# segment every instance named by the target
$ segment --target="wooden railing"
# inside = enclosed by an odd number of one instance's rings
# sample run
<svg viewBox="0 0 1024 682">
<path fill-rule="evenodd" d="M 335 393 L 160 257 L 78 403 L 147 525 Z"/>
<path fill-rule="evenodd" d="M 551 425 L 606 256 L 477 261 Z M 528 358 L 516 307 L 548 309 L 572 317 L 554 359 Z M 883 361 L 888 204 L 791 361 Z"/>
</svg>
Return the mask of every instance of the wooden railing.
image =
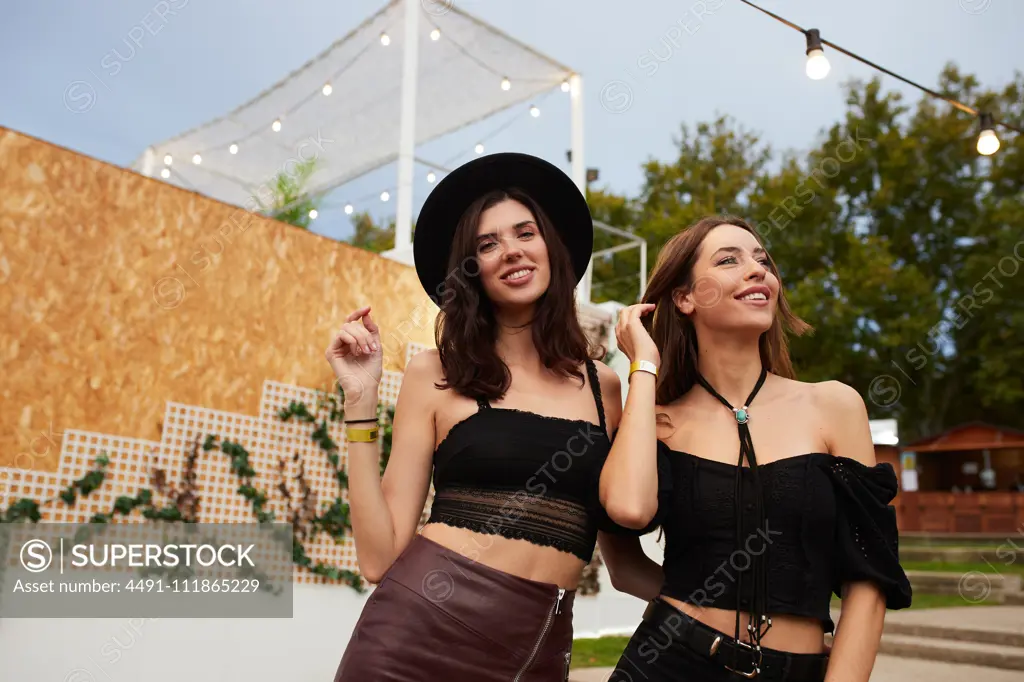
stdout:
<svg viewBox="0 0 1024 682">
<path fill-rule="evenodd" d="M 900 532 L 973 533 L 1015 533 L 1024 526 L 1024 493 L 1010 492 L 983 492 L 961 493 L 931 492 L 910 492 L 902 491 L 894 503 L 896 507 Z"/>
</svg>

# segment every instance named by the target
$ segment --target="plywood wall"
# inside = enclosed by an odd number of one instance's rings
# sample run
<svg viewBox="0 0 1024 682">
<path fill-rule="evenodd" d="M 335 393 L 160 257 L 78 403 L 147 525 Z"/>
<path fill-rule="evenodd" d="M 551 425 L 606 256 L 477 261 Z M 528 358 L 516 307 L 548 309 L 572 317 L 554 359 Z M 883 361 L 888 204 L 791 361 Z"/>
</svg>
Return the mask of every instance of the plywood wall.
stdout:
<svg viewBox="0 0 1024 682">
<path fill-rule="evenodd" d="M 385 334 L 385 369 L 402 371 L 407 342 L 431 344 L 436 309 L 419 286 L 413 269 L 364 251 L 235 208 L 0 127 L 0 466 L 55 472 L 64 430 L 83 430 L 157 442 L 168 401 L 245 414 L 257 414 L 264 380 L 309 387 L 330 386 L 332 375 L 322 355 L 331 333 L 351 310 L 368 303 Z"/>
</svg>

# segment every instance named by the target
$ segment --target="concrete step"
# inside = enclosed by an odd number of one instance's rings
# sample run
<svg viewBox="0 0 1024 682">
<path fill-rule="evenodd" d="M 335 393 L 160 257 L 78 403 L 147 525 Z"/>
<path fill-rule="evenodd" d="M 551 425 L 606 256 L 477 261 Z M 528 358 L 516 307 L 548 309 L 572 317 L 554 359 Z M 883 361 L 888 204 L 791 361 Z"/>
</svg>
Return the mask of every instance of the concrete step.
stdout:
<svg viewBox="0 0 1024 682">
<path fill-rule="evenodd" d="M 971 572 L 967 573 L 920 571 L 905 571 L 915 593 L 961 595 L 964 599 L 975 603 L 987 599 L 1002 603 L 1008 595 L 1019 594 L 1022 589 L 1021 575 Z"/>
<path fill-rule="evenodd" d="M 889 656 L 883 654 L 877 657 L 870 678 L 870 682 L 962 682 L 967 679 L 976 682 L 1020 682 L 1021 674 L 1016 671 L 924 660 L 920 659 Z M 592 668 L 588 669 L 574 669 L 569 676 L 569 682 L 608 682 L 612 668 Z M 639 682 L 643 682 L 643 678 L 636 674 L 635 679 Z M 623 682 L 628 678 L 622 676 Z"/>
<path fill-rule="evenodd" d="M 1006 593 L 1004 596 L 1004 603 L 1008 605 L 1015 605 L 1024 606 L 1024 592 L 1019 592 L 1015 593 Z"/>
<path fill-rule="evenodd" d="M 894 622 L 888 619 L 884 628 L 884 634 L 888 635 L 950 640 L 964 642 L 970 642 L 1020 648 L 1024 649 L 1024 632 L 1019 632 L 1003 630 L 989 630 L 948 625 L 939 625 L 916 623 Z"/>
<path fill-rule="evenodd" d="M 885 633 L 882 638 L 879 649 L 880 654 L 992 668 L 1024 671 L 1024 649 L 1016 646 L 1005 646 L 996 644 L 903 635 L 896 635 Z"/>
</svg>

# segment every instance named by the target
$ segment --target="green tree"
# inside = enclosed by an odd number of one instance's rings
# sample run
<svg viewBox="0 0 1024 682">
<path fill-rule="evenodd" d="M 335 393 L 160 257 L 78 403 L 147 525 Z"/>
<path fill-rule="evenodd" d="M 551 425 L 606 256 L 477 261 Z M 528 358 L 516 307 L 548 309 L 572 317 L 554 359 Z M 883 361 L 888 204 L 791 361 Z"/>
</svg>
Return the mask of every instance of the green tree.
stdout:
<svg viewBox="0 0 1024 682">
<path fill-rule="evenodd" d="M 870 141 L 830 181 L 837 193 L 839 225 L 858 237 L 851 249 L 885 264 L 888 271 L 864 283 L 855 258 L 847 257 L 836 269 L 848 321 L 856 314 L 853 350 L 858 356 L 845 363 L 845 375 L 873 401 L 875 413 L 900 416 L 907 436 L 913 438 L 973 419 L 1018 425 L 1023 397 L 1024 275 L 1019 274 L 1024 258 L 1024 139 L 1001 131 L 1002 150 L 988 158 L 976 153 L 977 120 L 933 99 L 920 99 L 915 106 L 906 106 L 898 93 L 883 93 L 878 80 L 849 85 L 847 117 L 829 131 L 824 147 L 833 149 L 841 138 L 858 134 Z M 1024 77 L 1020 74 L 1000 92 L 982 90 L 976 79 L 948 65 L 940 76 L 937 91 L 1020 126 L 1024 118 Z M 811 348 L 801 347 L 801 357 L 806 357 Z"/>
<path fill-rule="evenodd" d="M 258 194 L 256 196 L 264 213 L 278 220 L 307 230 L 312 220 L 310 212 L 317 208 L 317 203 L 306 194 L 308 182 L 317 169 L 317 159 L 313 158 L 297 164 L 293 172 L 283 171 L 276 176 L 270 188 L 271 200 L 264 205 Z"/>
<path fill-rule="evenodd" d="M 623 228 L 629 225 L 648 242 L 649 270 L 666 239 L 711 212 L 740 214 L 755 224 L 777 262 L 794 310 L 815 327 L 814 334 L 793 340 L 791 350 L 801 379 L 812 381 L 838 379 L 860 390 L 873 417 L 898 417 L 904 441 L 972 419 L 1017 425 L 1024 394 L 1024 285 L 1024 159 L 1024 141 L 1001 130 L 1002 148 L 990 158 L 976 152 L 977 120 L 929 97 L 908 106 L 898 91 L 884 92 L 878 80 L 848 84 L 845 119 L 827 128 L 809 153 L 776 153 L 758 137 L 724 116 L 690 129 L 684 125 L 672 159 L 644 163 L 644 184 L 637 199 L 593 191 L 588 196 L 595 218 Z M 1021 126 L 1024 115 L 1024 80 L 1020 75 L 1000 92 L 982 91 L 973 77 L 960 75 L 952 65 L 941 74 L 937 91 Z M 610 298 L 632 303 L 636 292 L 610 280 L 636 272 L 636 255 L 629 252 L 614 255 L 613 263 L 595 262 L 595 300 Z M 609 246 L 598 236 L 594 249 Z"/>
<path fill-rule="evenodd" d="M 613 301 L 632 303 L 637 302 L 640 288 L 638 276 L 640 259 L 638 247 L 593 259 L 593 283 L 591 297 L 594 302 Z M 607 190 L 587 190 L 587 200 L 594 220 L 622 230 L 632 230 L 636 219 L 636 212 L 630 200 Z M 594 252 L 625 243 L 622 237 L 595 228 L 594 239 Z"/>
<path fill-rule="evenodd" d="M 387 226 L 378 226 L 368 212 L 357 213 L 351 218 L 354 229 L 353 235 L 348 239 L 347 243 L 376 253 L 380 253 L 394 248 L 395 240 L 395 221 L 393 217 Z"/>
</svg>

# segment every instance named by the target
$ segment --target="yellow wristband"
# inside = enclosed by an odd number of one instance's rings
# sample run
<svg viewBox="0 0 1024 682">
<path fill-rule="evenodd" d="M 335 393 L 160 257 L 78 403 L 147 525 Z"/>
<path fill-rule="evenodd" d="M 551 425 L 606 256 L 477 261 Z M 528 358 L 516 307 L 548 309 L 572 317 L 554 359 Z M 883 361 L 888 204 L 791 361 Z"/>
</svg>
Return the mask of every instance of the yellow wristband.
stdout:
<svg viewBox="0 0 1024 682">
<path fill-rule="evenodd" d="M 373 442 L 377 440 L 379 431 L 378 427 L 375 426 L 370 428 L 362 428 L 346 427 L 346 437 L 349 442 Z"/>
<path fill-rule="evenodd" d="M 640 361 L 635 361 L 630 364 L 629 377 L 631 378 L 632 374 L 638 371 L 647 372 L 657 377 L 658 373 L 658 368 L 654 363 L 644 360 L 638 360 Z"/>
</svg>

